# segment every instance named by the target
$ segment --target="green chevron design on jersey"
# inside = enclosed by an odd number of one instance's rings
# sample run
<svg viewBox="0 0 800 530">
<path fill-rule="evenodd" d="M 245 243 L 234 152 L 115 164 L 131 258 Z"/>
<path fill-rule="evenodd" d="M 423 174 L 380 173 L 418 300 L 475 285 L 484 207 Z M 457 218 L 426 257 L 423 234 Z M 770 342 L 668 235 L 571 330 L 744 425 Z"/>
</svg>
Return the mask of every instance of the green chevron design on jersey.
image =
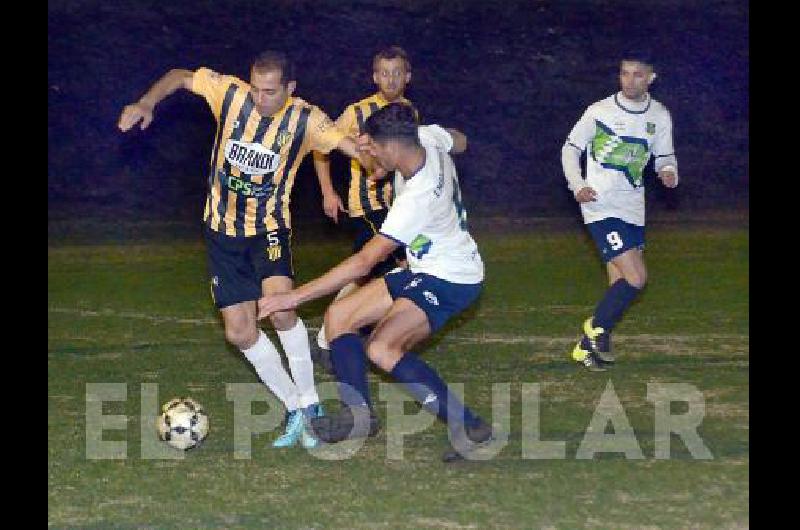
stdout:
<svg viewBox="0 0 800 530">
<path fill-rule="evenodd" d="M 596 120 L 597 129 L 591 144 L 591 155 L 601 166 L 623 172 L 633 187 L 641 187 L 643 178 L 643 170 L 650 157 L 650 151 L 646 140 L 638 138 L 617 135 L 613 130 Z"/>
<path fill-rule="evenodd" d="M 409 252 L 417 259 L 421 259 L 429 250 L 432 244 L 431 240 L 426 236 L 422 234 L 418 234 L 408 247 Z"/>
</svg>

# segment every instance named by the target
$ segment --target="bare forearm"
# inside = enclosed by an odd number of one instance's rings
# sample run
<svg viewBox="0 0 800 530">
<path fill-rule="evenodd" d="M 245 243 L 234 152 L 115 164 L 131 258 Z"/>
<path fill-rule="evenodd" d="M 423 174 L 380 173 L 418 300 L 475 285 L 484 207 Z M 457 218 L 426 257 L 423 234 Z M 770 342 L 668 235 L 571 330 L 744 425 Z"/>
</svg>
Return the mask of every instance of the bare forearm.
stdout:
<svg viewBox="0 0 800 530">
<path fill-rule="evenodd" d="M 140 98 L 139 103 L 148 107 L 153 110 L 157 104 L 180 88 L 190 88 L 192 76 L 192 72 L 184 69 L 172 69 L 163 76 Z"/>
<path fill-rule="evenodd" d="M 337 146 L 338 149 L 349 157 L 358 160 L 361 165 L 365 168 L 368 175 L 374 172 L 378 165 L 372 156 L 365 152 L 358 150 L 355 140 L 351 136 L 346 136 Z"/>
<path fill-rule="evenodd" d="M 317 174 L 321 190 L 323 195 L 335 192 L 330 173 L 330 161 L 328 155 L 314 151 L 313 155 L 315 170 Z"/>
<path fill-rule="evenodd" d="M 343 261 L 323 275 L 295 289 L 296 299 L 298 305 L 309 301 L 314 300 L 337 291 L 352 281 L 362 277 L 369 273 L 373 265 L 368 261 L 363 254 L 358 253 Z"/>
</svg>

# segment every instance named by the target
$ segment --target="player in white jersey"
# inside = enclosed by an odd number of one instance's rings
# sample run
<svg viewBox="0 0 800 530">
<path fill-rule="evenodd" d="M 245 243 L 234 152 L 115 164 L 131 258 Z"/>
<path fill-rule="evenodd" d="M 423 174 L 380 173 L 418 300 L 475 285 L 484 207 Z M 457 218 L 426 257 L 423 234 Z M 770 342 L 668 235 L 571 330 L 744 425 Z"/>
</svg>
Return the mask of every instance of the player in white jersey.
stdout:
<svg viewBox="0 0 800 530">
<path fill-rule="evenodd" d="M 647 273 L 643 257 L 645 213 L 643 171 L 651 156 L 655 156 L 655 168 L 659 178 L 666 187 L 672 188 L 678 185 L 677 163 L 673 148 L 671 119 L 668 110 L 650 96 L 648 89 L 656 76 L 651 62 L 644 57 L 632 55 L 621 60 L 620 75 L 621 91 L 589 106 L 570 133 L 562 149 L 562 165 L 570 189 L 580 204 L 583 218 L 606 264 L 610 286 L 591 317 L 583 323 L 583 335 L 572 353 L 572 359 L 593 371 L 601 371 L 614 360 L 610 344 L 610 332 L 646 283 Z M 586 180 L 581 175 L 580 155 L 587 148 Z"/>
<path fill-rule="evenodd" d="M 367 358 L 404 385 L 417 401 L 449 425 L 454 449 L 445 454 L 445 461 L 456 460 L 476 445 L 491 440 L 492 428 L 462 404 L 433 369 L 409 350 L 441 328 L 448 319 L 464 310 L 479 297 L 484 276 L 484 267 L 476 244 L 468 232 L 456 171 L 450 154 L 466 150 L 466 137 L 458 131 L 433 125 L 417 126 L 412 107 L 401 103 L 392 103 L 374 113 L 365 123 L 365 133 L 360 139 L 360 146 L 389 172 L 397 171 L 395 199 L 378 233 L 358 252 L 318 278 L 287 293 L 267 296 L 259 300 L 259 319 L 334 292 L 344 285 L 363 276 L 400 246 L 406 247 L 409 269 L 398 269 L 372 281 L 351 294 L 334 302 L 326 311 L 325 326 L 342 402 L 348 406 L 321 422 L 310 421 L 315 433 L 325 442 L 377 435 L 379 428 L 378 417 L 373 413 L 367 379 Z M 374 324 L 374 330 L 365 345 L 358 334 L 359 328 Z"/>
</svg>

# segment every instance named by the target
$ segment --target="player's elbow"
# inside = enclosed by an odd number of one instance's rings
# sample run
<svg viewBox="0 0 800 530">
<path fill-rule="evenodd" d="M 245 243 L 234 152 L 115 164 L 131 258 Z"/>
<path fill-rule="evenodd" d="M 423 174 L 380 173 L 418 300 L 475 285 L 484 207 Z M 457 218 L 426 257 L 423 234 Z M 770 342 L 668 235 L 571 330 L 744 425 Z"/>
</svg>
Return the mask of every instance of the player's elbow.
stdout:
<svg viewBox="0 0 800 530">
<path fill-rule="evenodd" d="M 578 158 L 579 159 L 581 154 L 581 150 L 567 140 L 562 146 L 561 152 L 562 160 Z"/>
<path fill-rule="evenodd" d="M 167 75 L 172 81 L 173 86 L 176 88 L 183 88 L 190 90 L 192 86 L 194 72 L 186 69 L 174 68 L 169 71 Z"/>
</svg>

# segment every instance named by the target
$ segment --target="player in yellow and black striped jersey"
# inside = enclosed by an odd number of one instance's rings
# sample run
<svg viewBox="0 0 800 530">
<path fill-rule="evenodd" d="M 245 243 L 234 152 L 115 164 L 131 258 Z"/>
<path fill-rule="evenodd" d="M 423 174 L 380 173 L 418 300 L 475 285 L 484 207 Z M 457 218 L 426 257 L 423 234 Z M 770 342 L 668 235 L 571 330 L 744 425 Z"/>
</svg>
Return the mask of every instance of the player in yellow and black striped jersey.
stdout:
<svg viewBox="0 0 800 530">
<path fill-rule="evenodd" d="M 393 102 L 399 102 L 414 106 L 403 94 L 411 78 L 411 65 L 406 53 L 400 46 L 392 46 L 378 52 L 373 59 L 373 81 L 379 90 L 374 94 L 348 106 L 335 122 L 339 129 L 355 137 L 363 133 L 364 121 L 376 111 Z M 378 231 L 385 218 L 393 197 L 392 183 L 390 177 L 376 181 L 367 179 L 368 174 L 358 160 L 351 159 L 348 189 L 347 211 L 355 231 L 353 254 L 357 253 Z M 341 199 L 334 189 L 331 179 L 329 157 L 322 153 L 314 151 L 314 159 L 323 197 L 323 205 L 326 215 L 337 221 L 338 213 L 345 211 Z M 404 261 L 406 251 L 401 247 L 384 261 L 376 265 L 362 283 L 372 278 L 381 276 Z M 359 284 L 351 284 L 340 290 L 337 299 L 351 292 Z M 318 343 L 321 348 L 327 349 L 323 328 L 318 335 Z M 419 115 L 415 109 L 415 114 L 419 122 Z"/>
<path fill-rule="evenodd" d="M 327 153 L 336 147 L 351 157 L 359 157 L 354 139 L 339 130 L 322 110 L 293 95 L 296 84 L 293 64 L 283 53 L 269 51 L 261 54 L 253 63 L 249 82 L 204 68 L 194 71 L 174 69 L 158 80 L 140 100 L 124 109 L 118 127 L 125 132 L 141 121 L 140 128 L 145 129 L 153 119 L 153 110 L 159 102 L 181 87 L 205 98 L 217 122 L 217 127 L 208 176 L 209 189 L 204 212 L 212 295 L 223 316 L 226 338 L 243 352 L 262 380 L 287 407 L 287 433 L 276 441 L 275 446 L 293 445 L 301 439 L 309 448 L 317 442 L 304 428 L 303 416 L 320 414 L 319 399 L 315 390 L 307 330 L 294 311 L 283 312 L 271 318 L 288 358 L 294 382 L 284 370 L 277 350 L 257 325 L 255 301 L 263 295 L 288 291 L 293 287 L 289 199 L 297 170 L 303 157 L 311 150 Z"/>
</svg>

